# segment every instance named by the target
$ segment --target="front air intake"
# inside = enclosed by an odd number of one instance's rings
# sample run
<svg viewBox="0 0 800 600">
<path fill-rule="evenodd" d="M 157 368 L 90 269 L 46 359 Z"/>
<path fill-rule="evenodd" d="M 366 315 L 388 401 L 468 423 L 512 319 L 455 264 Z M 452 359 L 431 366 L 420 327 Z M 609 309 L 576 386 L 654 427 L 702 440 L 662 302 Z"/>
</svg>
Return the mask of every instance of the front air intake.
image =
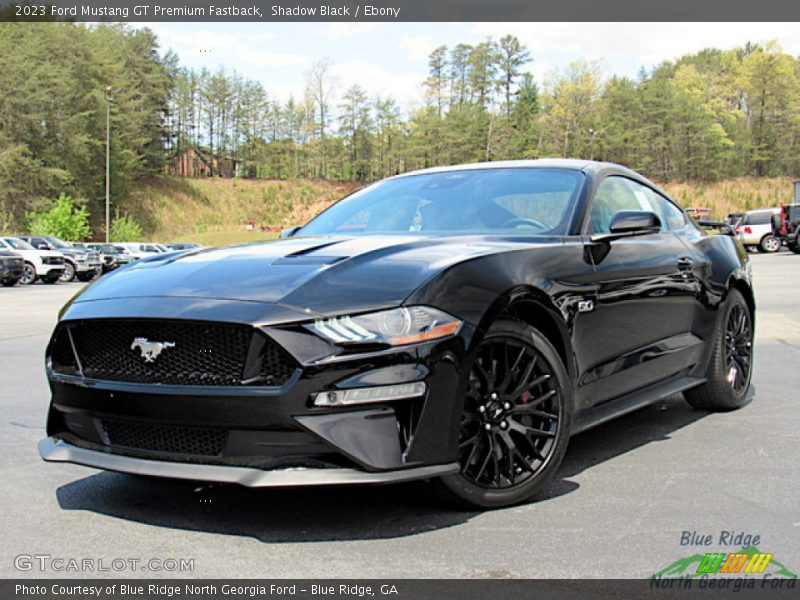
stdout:
<svg viewBox="0 0 800 600">
<path fill-rule="evenodd" d="M 51 350 L 54 371 L 67 375 L 77 375 L 88 379 L 148 384 L 206 386 L 234 386 L 247 385 L 280 386 L 287 382 L 297 367 L 293 358 L 274 341 L 252 327 L 236 324 L 170 320 L 123 319 L 117 320 L 100 319 L 63 323 L 56 332 Z M 245 378 L 245 373 L 259 373 L 258 377 Z"/>
</svg>

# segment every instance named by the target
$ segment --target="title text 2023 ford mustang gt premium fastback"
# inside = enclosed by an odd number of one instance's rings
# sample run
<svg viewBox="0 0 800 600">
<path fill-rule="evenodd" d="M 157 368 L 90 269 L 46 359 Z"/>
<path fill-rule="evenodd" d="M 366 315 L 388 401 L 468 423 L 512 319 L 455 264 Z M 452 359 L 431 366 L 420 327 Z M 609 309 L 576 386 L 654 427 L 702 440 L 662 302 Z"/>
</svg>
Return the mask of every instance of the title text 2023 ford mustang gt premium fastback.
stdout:
<svg viewBox="0 0 800 600">
<path fill-rule="evenodd" d="M 702 232 L 658 187 L 636 173 L 614 164 L 567 160 L 539 160 L 439 168 L 402 175 L 363 188 L 276 241 L 144 258 L 88 287 L 64 308 L 46 354 L 52 395 L 46 437 L 39 445 L 44 460 L 72 462 L 122 472 L 262 486 L 373 483 L 437 477 L 442 488 L 470 506 L 503 506 L 530 498 L 556 471 L 572 434 L 680 391 L 698 409 L 734 409 L 746 401 L 751 377 L 754 306 L 748 257 L 733 237 Z"/>
</svg>

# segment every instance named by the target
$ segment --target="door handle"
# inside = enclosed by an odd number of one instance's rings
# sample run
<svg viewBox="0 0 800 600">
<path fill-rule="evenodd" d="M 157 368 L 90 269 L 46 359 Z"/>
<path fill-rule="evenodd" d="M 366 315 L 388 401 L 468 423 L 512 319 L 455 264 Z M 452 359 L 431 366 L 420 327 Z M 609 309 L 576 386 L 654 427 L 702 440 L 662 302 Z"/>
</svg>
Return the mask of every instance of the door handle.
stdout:
<svg viewBox="0 0 800 600">
<path fill-rule="evenodd" d="M 691 270 L 694 264 L 694 260 L 690 257 L 683 256 L 679 258 L 677 262 L 678 269 L 683 270 Z"/>
</svg>

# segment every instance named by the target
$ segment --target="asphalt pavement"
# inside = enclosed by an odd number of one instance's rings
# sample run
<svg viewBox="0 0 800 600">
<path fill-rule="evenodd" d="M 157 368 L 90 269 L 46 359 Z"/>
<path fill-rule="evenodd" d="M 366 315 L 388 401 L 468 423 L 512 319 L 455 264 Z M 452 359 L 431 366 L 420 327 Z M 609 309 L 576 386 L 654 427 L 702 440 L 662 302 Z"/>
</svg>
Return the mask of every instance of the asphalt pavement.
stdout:
<svg viewBox="0 0 800 600">
<path fill-rule="evenodd" d="M 795 573 L 800 571 L 800 256 L 785 252 L 774 255 L 753 255 L 757 311 L 753 401 L 734 413 L 712 414 L 692 409 L 678 396 L 574 437 L 559 474 L 541 499 L 522 506 L 481 513 L 456 510 L 440 502 L 425 483 L 372 487 L 260 490 L 141 478 L 64 464 L 45 464 L 38 457 L 37 442 L 43 437 L 48 397 L 43 361 L 46 344 L 60 308 L 83 283 L 0 288 L 0 473 L 1 577 L 312 577 L 368 578 L 455 577 L 647 577 L 686 555 L 726 549 L 718 544 L 724 531 L 745 538 Z M 685 532 L 713 536 L 710 548 L 680 545 Z"/>
</svg>

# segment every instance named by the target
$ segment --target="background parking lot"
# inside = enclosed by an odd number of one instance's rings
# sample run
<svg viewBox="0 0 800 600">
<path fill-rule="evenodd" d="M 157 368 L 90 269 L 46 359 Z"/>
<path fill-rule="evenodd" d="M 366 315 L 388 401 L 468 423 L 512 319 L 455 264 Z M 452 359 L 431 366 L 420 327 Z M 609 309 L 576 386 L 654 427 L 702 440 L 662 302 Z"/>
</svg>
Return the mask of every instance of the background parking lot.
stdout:
<svg viewBox="0 0 800 600">
<path fill-rule="evenodd" d="M 377 487 L 259 490 L 150 479 L 40 462 L 35 444 L 43 437 L 49 395 L 43 367 L 43 354 L 59 308 L 84 285 L 79 283 L 0 289 L 0 406 L 0 472 L 3 478 L 1 519 L 4 541 L 0 556 L 0 577 L 87 576 L 82 572 L 18 571 L 13 557 L 36 554 L 65 558 L 193 559 L 193 573 L 148 572 L 146 576 L 239 577 L 638 577 L 647 577 L 679 558 L 707 550 L 680 545 L 683 530 L 718 536 L 722 530 L 761 536 L 759 548 L 800 574 L 800 432 L 800 256 L 785 252 L 774 255 L 752 255 L 757 307 L 753 402 L 735 413 L 713 414 L 693 410 L 678 396 L 575 437 L 557 477 L 537 503 L 484 513 L 457 511 L 439 502 L 424 483 Z"/>
</svg>

